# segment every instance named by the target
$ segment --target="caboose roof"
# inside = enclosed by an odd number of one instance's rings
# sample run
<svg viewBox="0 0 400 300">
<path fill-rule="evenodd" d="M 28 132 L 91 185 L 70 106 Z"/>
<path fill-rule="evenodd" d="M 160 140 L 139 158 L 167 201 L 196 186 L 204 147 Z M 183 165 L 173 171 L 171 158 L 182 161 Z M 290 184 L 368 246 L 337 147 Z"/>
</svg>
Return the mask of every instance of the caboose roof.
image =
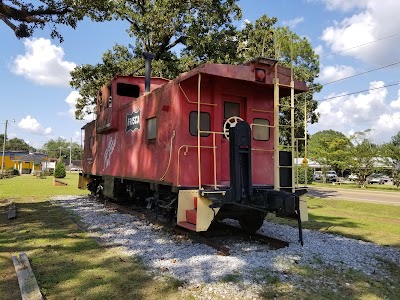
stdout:
<svg viewBox="0 0 400 300">
<path fill-rule="evenodd" d="M 177 78 L 178 82 L 184 81 L 199 74 L 206 74 L 210 76 L 223 77 L 245 81 L 253 84 L 269 86 L 269 87 L 273 86 L 275 74 L 275 66 L 276 60 L 263 58 L 259 57 L 254 59 L 251 61 L 241 65 L 215 64 L 204 64 L 188 72 L 182 74 Z M 280 89 L 282 97 L 290 94 L 290 84 L 291 72 L 290 68 L 277 65 L 277 76 L 281 85 Z M 300 93 L 308 91 L 308 88 L 305 82 L 298 80 L 294 80 L 295 89 L 295 93 Z M 256 69 L 261 69 L 265 71 L 265 78 L 264 82 L 255 81 L 255 75 Z"/>
</svg>

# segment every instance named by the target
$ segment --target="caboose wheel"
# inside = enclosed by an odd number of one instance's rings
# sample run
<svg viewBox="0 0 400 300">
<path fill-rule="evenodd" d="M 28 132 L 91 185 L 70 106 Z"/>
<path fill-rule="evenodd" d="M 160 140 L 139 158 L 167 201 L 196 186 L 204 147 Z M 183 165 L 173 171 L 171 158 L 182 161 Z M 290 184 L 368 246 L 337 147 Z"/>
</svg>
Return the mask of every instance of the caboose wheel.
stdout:
<svg viewBox="0 0 400 300">
<path fill-rule="evenodd" d="M 229 140 L 229 128 L 231 127 L 235 127 L 238 122 L 244 120 L 240 117 L 236 116 L 233 116 L 229 118 L 225 121 L 223 128 L 223 130 L 225 138 Z"/>
<path fill-rule="evenodd" d="M 238 221 L 242 229 L 248 234 L 252 234 L 256 232 L 263 224 L 266 214 L 262 213 L 258 213 L 256 214 L 247 214 L 240 217 Z"/>
</svg>

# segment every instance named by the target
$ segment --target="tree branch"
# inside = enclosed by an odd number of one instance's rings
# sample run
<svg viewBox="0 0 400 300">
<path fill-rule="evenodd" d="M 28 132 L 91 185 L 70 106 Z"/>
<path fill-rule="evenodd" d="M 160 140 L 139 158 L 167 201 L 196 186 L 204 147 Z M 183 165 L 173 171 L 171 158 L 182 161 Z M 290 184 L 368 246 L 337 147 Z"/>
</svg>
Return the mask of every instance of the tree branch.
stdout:
<svg viewBox="0 0 400 300">
<path fill-rule="evenodd" d="M 169 45 L 165 47 L 166 52 L 167 51 L 171 49 L 180 43 L 182 43 L 184 41 L 184 37 L 182 36 L 181 36 Z"/>
<path fill-rule="evenodd" d="M 3 20 L 4 24 L 5 22 L 7 26 L 8 25 L 14 32 L 17 31 L 17 26 L 12 23 L 6 16 L 0 13 L 0 19 Z"/>
<path fill-rule="evenodd" d="M 48 8 L 46 9 L 42 9 L 26 10 L 26 8 L 17 9 L 8 5 L 6 5 L 0 2 L 0 13 L 10 19 L 16 20 L 21 22 L 34 23 L 45 23 L 45 21 L 40 17 L 45 16 L 58 15 L 62 15 L 72 11 L 71 7 L 65 6 L 58 9 L 52 9 Z M 38 18 L 35 16 L 40 16 Z"/>
</svg>

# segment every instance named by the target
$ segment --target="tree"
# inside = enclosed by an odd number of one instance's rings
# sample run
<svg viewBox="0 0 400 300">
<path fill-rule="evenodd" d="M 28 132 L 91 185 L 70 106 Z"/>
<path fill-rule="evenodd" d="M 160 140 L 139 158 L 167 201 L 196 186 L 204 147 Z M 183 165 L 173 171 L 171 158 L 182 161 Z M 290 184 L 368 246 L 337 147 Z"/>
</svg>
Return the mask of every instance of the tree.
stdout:
<svg viewBox="0 0 400 300">
<path fill-rule="evenodd" d="M 64 178 L 66 176 L 66 172 L 65 167 L 62 161 L 62 159 L 59 159 L 56 164 L 54 172 L 54 177 L 57 178 Z"/>
<path fill-rule="evenodd" d="M 381 148 L 382 148 L 381 152 L 383 157 L 390 158 L 392 163 L 396 163 L 394 164 L 400 163 L 400 131 L 398 134 L 392 137 L 390 142 L 388 143 L 383 144 Z"/>
<path fill-rule="evenodd" d="M 382 152 L 382 156 L 384 157 L 384 161 L 389 165 L 392 164 L 393 166 L 393 180 L 394 184 L 398 187 L 400 186 L 400 132 L 399 132 L 394 136 L 392 137 L 390 142 L 388 143 L 383 144 L 381 148 Z"/>
<path fill-rule="evenodd" d="M 13 151 L 30 151 L 34 152 L 37 150 L 28 144 L 22 139 L 16 138 L 10 139 L 6 138 L 6 150 Z M 3 145 L 4 138 L 4 134 L 0 134 L 0 149 L 2 149 Z"/>
<path fill-rule="evenodd" d="M 31 146 L 24 141 L 24 140 L 18 138 L 14 138 L 7 141 L 7 149 L 10 150 L 19 151 L 17 150 L 24 151 L 29 151 L 34 152 L 37 150 Z"/>
<path fill-rule="evenodd" d="M 391 138 L 391 143 L 396 146 L 399 147 L 400 147 L 400 130 L 396 135 Z"/>
<path fill-rule="evenodd" d="M 295 79 L 305 81 L 310 90 L 309 92 L 300 94 L 295 96 L 295 137 L 300 138 L 304 137 L 304 120 L 312 124 L 318 121 L 318 117 L 315 111 L 318 105 L 317 101 L 313 100 L 313 94 L 321 90 L 322 86 L 313 82 L 319 73 L 319 57 L 314 51 L 310 43 L 305 37 L 301 38 L 287 27 L 272 27 L 277 23 L 277 18 L 270 18 L 264 15 L 253 23 L 247 23 L 245 27 L 239 34 L 238 56 L 241 62 L 246 61 L 258 56 L 270 57 L 278 60 L 281 65 L 293 68 Z M 289 145 L 291 133 L 290 130 L 290 96 L 282 99 L 281 120 L 283 126 L 280 133 L 282 138 L 281 143 Z M 300 143 L 299 151 L 303 151 L 303 144 Z M 306 117 L 303 109 L 306 105 Z"/>
<path fill-rule="evenodd" d="M 54 158 L 64 158 L 69 160 L 70 156 L 70 151 L 71 153 L 71 159 L 74 160 L 80 160 L 81 158 L 81 146 L 75 142 L 71 144 L 70 142 L 65 139 L 61 138 L 56 139 L 58 140 L 54 140 L 50 139 L 47 143 L 44 144 L 42 149 L 40 150 L 46 153 L 49 157 Z M 70 149 L 71 145 L 72 147 L 71 152 Z"/>
<path fill-rule="evenodd" d="M 371 140 L 368 135 L 369 135 L 370 130 L 366 130 L 362 132 L 357 132 L 352 135 L 350 139 L 354 146 L 350 149 L 350 153 L 351 157 L 349 160 L 349 166 L 354 173 L 358 174 L 358 178 L 359 184 L 363 187 L 365 187 L 366 181 L 367 176 L 371 174 L 374 169 L 375 162 L 377 157 L 379 153 L 379 147 L 371 142 Z"/>
<path fill-rule="evenodd" d="M 316 161 L 322 165 L 324 170 L 322 171 L 326 172 L 326 167 L 328 166 L 336 171 L 344 171 L 347 167 L 349 156 L 350 150 L 352 147 L 350 140 L 342 133 L 337 131 L 331 130 L 325 130 L 316 133 L 310 137 L 308 144 L 308 154 L 311 159 Z"/>
<path fill-rule="evenodd" d="M 76 28 L 78 21 L 80 21 L 86 16 L 90 17 L 93 21 L 101 21 L 109 19 L 109 15 L 112 11 L 114 1 L 94 0 L 44 0 L 27 2 L 20 0 L 2 0 L 0 3 L 0 18 L 7 26 L 13 30 L 17 38 L 31 37 L 36 28 L 42 29 L 46 26 L 51 27 L 51 38 L 59 38 L 61 42 L 63 39 L 56 26 L 61 24 Z"/>
<path fill-rule="evenodd" d="M 236 4 L 237 0 L 233 0 L 151 1 L 120 1 L 114 8 L 114 15 L 116 19 L 126 20 L 129 24 L 128 35 L 135 38 L 135 45 L 127 47 L 120 45 L 116 45 L 104 54 L 100 64 L 77 66 L 71 74 L 72 78 L 70 85 L 80 91 L 80 97 L 77 104 L 76 117 L 81 118 L 91 110 L 96 98 L 98 89 L 117 74 L 125 75 L 132 74 L 144 75 L 144 61 L 142 55 L 143 51 L 155 54 L 155 59 L 153 63 L 153 74 L 167 78 L 174 78 L 179 74 L 207 61 L 226 62 L 232 62 L 236 52 L 236 31 L 232 24 L 232 18 L 239 19 L 241 15 L 241 10 Z M 174 51 L 178 45 L 181 49 L 179 59 Z"/>
<path fill-rule="evenodd" d="M 153 74 L 168 78 L 175 78 L 178 74 L 193 68 L 202 63 L 208 62 L 225 63 L 242 63 L 257 56 L 275 57 L 274 36 L 280 36 L 279 58 L 282 65 L 289 66 L 292 56 L 295 77 L 308 83 L 312 91 L 296 97 L 296 101 L 301 104 L 306 103 L 307 107 L 307 120 L 312 123 L 317 121 L 317 116 L 314 112 L 318 103 L 311 99 L 313 92 L 319 91 L 320 87 L 313 82 L 319 71 L 318 57 L 307 40 L 299 37 L 287 28 L 272 28 L 278 19 L 263 16 L 253 24 L 249 22 L 242 31 L 237 31 L 232 24 L 232 18 L 240 18 L 241 12 L 234 0 L 206 1 L 191 1 L 190 4 L 184 1 L 171 7 L 170 1 L 162 2 L 143 1 L 143 5 L 136 4 L 116 9 L 116 14 L 119 18 L 127 20 L 131 25 L 128 31 L 131 35 L 136 37 L 136 45 L 129 48 L 120 45 L 116 45 L 104 54 L 101 63 L 94 65 L 87 65 L 79 66 L 71 72 L 72 78 L 70 85 L 80 91 L 80 97 L 77 103 L 76 117 L 79 119 L 92 110 L 99 88 L 117 74 L 143 74 L 144 61 L 142 57 L 142 51 L 152 52 L 156 54 L 156 58 L 153 64 Z M 303 104 L 295 112 L 296 136 L 304 135 L 304 108 Z M 180 45 L 179 58 L 173 51 L 176 45 Z M 286 110 L 282 112 L 286 120 L 290 112 Z M 258 45 L 263 45 L 262 50 Z"/>
</svg>

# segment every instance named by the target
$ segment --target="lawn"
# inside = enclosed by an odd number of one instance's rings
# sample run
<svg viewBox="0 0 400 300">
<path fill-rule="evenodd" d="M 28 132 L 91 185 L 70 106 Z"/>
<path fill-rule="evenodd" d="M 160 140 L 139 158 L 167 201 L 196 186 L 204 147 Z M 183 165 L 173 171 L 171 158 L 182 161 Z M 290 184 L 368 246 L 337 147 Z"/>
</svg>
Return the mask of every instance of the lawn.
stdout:
<svg viewBox="0 0 400 300">
<path fill-rule="evenodd" d="M 397 188 L 397 186 L 390 184 L 387 183 L 383 185 L 375 184 L 368 184 L 363 188 L 359 186 L 354 182 L 349 183 L 349 182 L 344 183 L 340 184 L 336 183 L 328 183 L 314 182 L 308 185 L 311 185 L 309 186 L 322 187 L 326 187 L 333 188 L 331 187 L 337 188 L 356 189 L 364 189 L 377 190 L 395 192 L 399 192 L 400 194 L 400 188 Z"/>
<path fill-rule="evenodd" d="M 52 186 L 52 176 L 42 180 L 29 175 L 0 180 L 0 300 L 19 299 L 19 290 L 14 268 L 10 256 L 23 252 L 27 253 L 39 285 L 46 299 L 183 299 L 178 287 L 183 284 L 178 280 L 170 278 L 161 281 L 150 278 L 145 266 L 139 259 L 125 256 L 117 248 L 101 246 L 78 227 L 75 216 L 56 206 L 51 205 L 47 200 L 50 196 L 63 195 L 84 195 L 88 192 L 77 189 L 78 174 L 69 172 L 64 180 L 69 186 Z M 384 245 L 389 245 L 400 248 L 400 207 L 396 206 L 334 200 L 325 200 L 309 197 L 308 202 L 310 221 L 302 224 L 307 228 L 343 235 Z M 320 280 L 337 283 L 337 292 L 333 293 L 328 287 L 308 290 L 288 290 L 286 286 L 269 273 L 264 275 L 271 278 L 271 284 L 265 286 L 264 298 L 297 299 L 336 299 L 338 292 L 344 297 L 351 299 L 377 299 L 391 297 L 397 290 L 388 290 L 387 279 L 377 282 L 360 274 L 347 274 L 345 278 L 324 267 L 319 273 L 313 270 L 299 268 L 290 272 L 298 272 L 307 287 L 309 282 Z M 9 221 L 6 217 L 6 207 L 11 200 L 17 204 L 19 218 Z M 394 286 L 399 286 L 399 269 L 395 266 L 390 273 L 392 278 L 396 278 Z M 278 223 L 287 223 L 287 221 L 270 216 L 266 218 Z M 290 225 L 297 226 L 296 221 Z"/>
<path fill-rule="evenodd" d="M 338 234 L 352 238 L 368 241 L 387 246 L 392 246 L 400 248 L 400 206 L 396 206 L 380 204 L 366 203 L 330 199 L 328 200 L 315 197 L 307 197 L 307 201 L 309 217 L 309 221 L 303 223 L 303 228 L 312 229 L 331 233 Z M 267 219 L 273 222 L 280 223 L 289 224 L 293 226 L 297 226 L 297 222 L 285 219 L 277 218 L 270 214 Z"/>
<path fill-rule="evenodd" d="M 29 258 L 37 280 L 42 292 L 47 299 L 178 299 L 177 293 L 180 282 L 176 280 L 155 281 L 149 276 L 140 260 L 122 255 L 119 249 L 100 246 L 96 241 L 80 230 L 73 220 L 74 216 L 66 214 L 64 210 L 50 204 L 46 198 L 57 195 L 79 195 L 88 193 L 77 189 L 78 175 L 67 173 L 67 177 L 63 179 L 69 186 L 52 186 L 52 176 L 42 180 L 29 175 L 0 180 L 0 300 L 18 299 L 20 297 L 18 283 L 13 265 L 11 260 L 11 256 L 25 251 Z M 10 199 L 17 204 L 18 216 L 16 220 L 7 220 L 6 215 L 6 207 Z"/>
</svg>

